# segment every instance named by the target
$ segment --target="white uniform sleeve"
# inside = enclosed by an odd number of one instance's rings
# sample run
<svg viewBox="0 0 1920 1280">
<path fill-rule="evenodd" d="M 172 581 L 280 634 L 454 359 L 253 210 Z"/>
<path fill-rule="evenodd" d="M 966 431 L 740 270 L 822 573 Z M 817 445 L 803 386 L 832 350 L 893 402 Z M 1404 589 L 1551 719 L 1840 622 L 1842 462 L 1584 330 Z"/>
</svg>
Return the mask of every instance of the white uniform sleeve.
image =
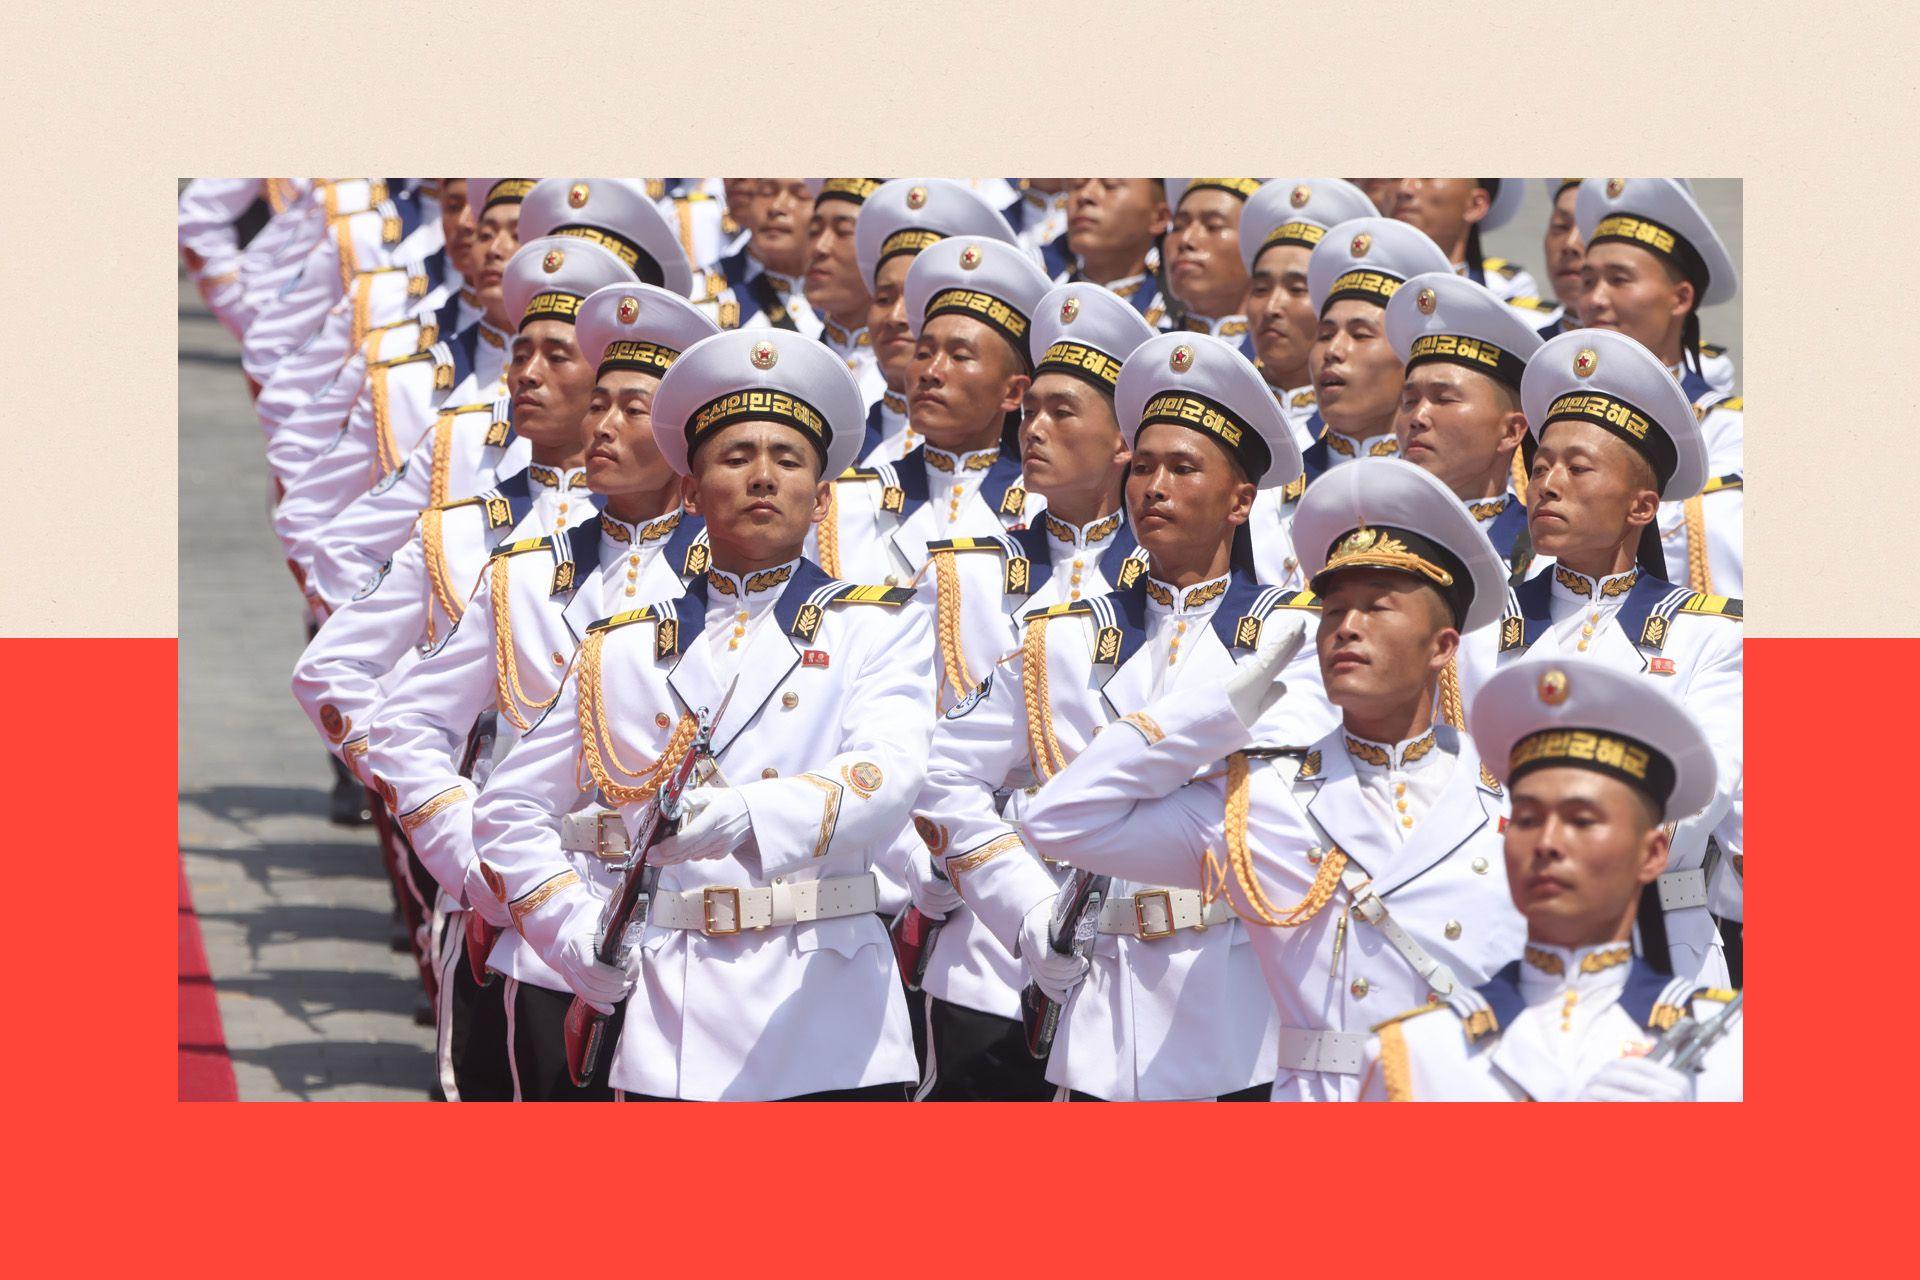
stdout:
<svg viewBox="0 0 1920 1280">
<path fill-rule="evenodd" d="M 306 403 L 289 414 L 269 432 L 267 447 L 268 464 L 284 490 L 290 487 L 311 461 L 330 445 L 344 426 L 367 374 L 364 353 L 355 353 L 341 367 L 328 384 Z"/>
</svg>

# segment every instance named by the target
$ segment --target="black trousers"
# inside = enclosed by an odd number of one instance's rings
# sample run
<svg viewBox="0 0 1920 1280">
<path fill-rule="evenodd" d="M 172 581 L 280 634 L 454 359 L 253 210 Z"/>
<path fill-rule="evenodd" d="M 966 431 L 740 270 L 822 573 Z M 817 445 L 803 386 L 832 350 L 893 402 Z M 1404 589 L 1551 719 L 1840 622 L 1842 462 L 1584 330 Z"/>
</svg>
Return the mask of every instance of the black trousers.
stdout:
<svg viewBox="0 0 1920 1280">
<path fill-rule="evenodd" d="M 792 1102 L 905 1102 L 908 1086 L 902 1082 L 857 1088 L 816 1092 L 773 1101 Z M 629 1102 L 672 1102 L 685 1100 L 630 1093 L 625 1093 L 623 1099 Z"/>
<path fill-rule="evenodd" d="M 1723 954 L 1728 968 L 1730 981 L 1733 989 L 1738 990 L 1743 987 L 1743 922 L 1724 918 L 1714 917 L 1723 942 Z"/>
<path fill-rule="evenodd" d="M 1220 1096 L 1216 1100 L 1220 1102 L 1268 1102 L 1271 1096 L 1272 1082 L 1268 1082 Z M 1108 1101 L 1076 1090 L 1071 1092 L 1070 1101 L 1097 1102 Z"/>
<path fill-rule="evenodd" d="M 594 1071 L 587 1085 L 576 1087 L 571 1081 L 566 1058 L 564 1023 L 574 997 L 528 983 L 516 983 L 513 996 L 511 1041 L 503 1034 L 519 1083 L 521 1101 L 578 1102 L 602 1102 L 614 1100 L 609 1077 L 615 1048 L 624 1020 L 627 1001 L 618 1002 L 609 1022 Z"/>
<path fill-rule="evenodd" d="M 444 927 L 461 935 L 447 940 L 442 953 L 452 952 L 451 963 L 442 971 L 442 982 L 449 986 L 447 998 L 451 1001 L 449 1057 L 461 1102 L 512 1101 L 514 1094 L 511 1068 L 505 1048 L 507 1024 L 504 997 L 505 980 L 496 974 L 484 988 L 474 980 L 466 953 L 464 913 L 450 913 Z"/>
<path fill-rule="evenodd" d="M 935 1079 L 923 1101 L 1052 1101 L 1056 1088 L 1045 1079 L 1046 1061 L 1035 1059 L 1027 1049 L 1022 1021 L 978 1011 L 929 996 L 927 1002 L 931 1031 L 930 1055 L 934 1061 Z"/>
</svg>

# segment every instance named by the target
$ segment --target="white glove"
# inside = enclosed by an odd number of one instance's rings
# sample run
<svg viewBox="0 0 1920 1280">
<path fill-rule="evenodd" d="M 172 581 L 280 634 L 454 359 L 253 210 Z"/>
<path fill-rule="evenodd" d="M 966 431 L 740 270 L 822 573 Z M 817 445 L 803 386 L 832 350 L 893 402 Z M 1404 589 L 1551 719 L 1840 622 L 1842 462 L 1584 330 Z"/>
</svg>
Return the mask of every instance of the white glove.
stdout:
<svg viewBox="0 0 1920 1280">
<path fill-rule="evenodd" d="M 690 860 L 719 858 L 735 852 L 753 833 L 746 803 L 735 789 L 720 787 L 696 787 L 688 790 L 683 797 L 685 808 L 679 831 L 653 847 L 647 856 L 650 864 L 668 866 Z"/>
<path fill-rule="evenodd" d="M 1287 610 L 1283 615 L 1270 616 L 1263 624 L 1261 644 L 1252 657 L 1239 663 L 1226 683 L 1226 694 L 1240 722 L 1250 730 L 1286 693 L 1286 684 L 1278 678 L 1305 641 L 1306 623 L 1296 610 Z"/>
<path fill-rule="evenodd" d="M 949 913 L 964 905 L 962 897 L 949 881 L 935 874 L 931 858 L 924 846 L 918 846 L 907 856 L 907 886 L 914 906 L 925 916 L 933 920 L 944 920 Z"/>
<path fill-rule="evenodd" d="M 599 963 L 594 957 L 592 932 L 582 929 L 574 932 L 562 943 L 554 960 L 554 968 L 578 996 L 600 1013 L 611 1015 L 615 1004 L 633 988 L 639 977 L 640 949 L 637 945 L 629 950 L 624 968 L 616 968 Z"/>
<path fill-rule="evenodd" d="M 1579 1101 L 1612 1102 L 1692 1102 L 1697 1096 L 1693 1073 L 1654 1063 L 1643 1057 L 1627 1057 L 1611 1061 L 1596 1072 L 1579 1095 Z"/>
<path fill-rule="evenodd" d="M 477 912 L 493 927 L 504 929 L 511 925 L 511 916 L 508 909 L 484 878 L 481 869 L 481 860 L 475 857 L 464 870 L 462 895 L 468 908 Z"/>
<path fill-rule="evenodd" d="M 1022 923 L 1018 949 L 1030 977 L 1046 996 L 1056 1003 L 1064 1004 L 1075 987 L 1085 979 L 1091 963 L 1086 957 L 1075 954 L 1061 955 L 1053 950 L 1049 941 L 1049 932 L 1056 899 L 1048 898 L 1030 909 Z"/>
</svg>

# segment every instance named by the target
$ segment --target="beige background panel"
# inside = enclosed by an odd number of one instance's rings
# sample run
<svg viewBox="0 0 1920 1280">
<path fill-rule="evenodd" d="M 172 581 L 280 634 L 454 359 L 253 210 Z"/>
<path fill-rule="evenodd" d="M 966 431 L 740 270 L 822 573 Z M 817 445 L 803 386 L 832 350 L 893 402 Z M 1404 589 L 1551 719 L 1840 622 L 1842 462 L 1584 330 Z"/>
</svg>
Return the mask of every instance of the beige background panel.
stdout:
<svg viewBox="0 0 1920 1280">
<path fill-rule="evenodd" d="M 1887 517 L 1908 508 L 1917 470 L 1911 400 L 1893 358 L 1912 348 L 1916 320 L 1899 300 L 1920 259 L 1913 219 L 1920 179 L 1886 150 L 1911 137 L 1920 97 L 1902 58 L 1917 25 L 1911 10 L 1882 4 L 1808 12 L 1803 6 L 1624 3 L 1576 14 L 1520 1 L 1422 9 L 1402 4 L 1169 4 L 1120 0 L 1073 12 L 1005 2 L 974 8 L 791 2 L 773 9 L 674 10 L 671 30 L 630 5 L 535 16 L 523 5 L 474 0 L 440 19 L 350 0 L 308 10 L 185 1 L 161 11 L 92 10 L 78 27 L 70 7 L 25 0 L 0 105 L 15 198 L 0 202 L 1 334 L 12 378 L 5 442 L 15 477 L 12 542 L 0 562 L 0 635 L 170 635 L 175 627 L 175 178 L 279 170 L 429 172 L 494 167 L 636 173 L 756 171 L 775 156 L 787 172 L 971 173 L 1428 170 L 1543 175 L 1576 166 L 1602 173 L 1745 177 L 1742 334 L 1712 334 L 1741 347 L 1750 417 L 1747 541 L 1754 635 L 1920 635 L 1920 597 L 1890 588 L 1867 548 Z M 501 108 L 482 128 L 446 129 L 435 114 L 476 87 Z M 715 106 L 747 67 L 762 69 L 735 106 Z M 664 75 L 647 62 L 664 33 L 675 52 Z M 524 113 L 509 109 L 515 86 L 540 85 Z"/>
</svg>

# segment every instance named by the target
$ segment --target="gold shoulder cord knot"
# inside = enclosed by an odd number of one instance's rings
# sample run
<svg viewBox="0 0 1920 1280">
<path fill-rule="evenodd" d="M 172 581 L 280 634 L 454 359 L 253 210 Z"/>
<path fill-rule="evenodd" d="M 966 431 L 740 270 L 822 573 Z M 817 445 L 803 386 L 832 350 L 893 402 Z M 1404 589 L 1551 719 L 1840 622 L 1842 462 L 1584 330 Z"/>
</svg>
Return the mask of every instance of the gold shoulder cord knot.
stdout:
<svg viewBox="0 0 1920 1280">
<path fill-rule="evenodd" d="M 1516 450 L 1513 456 L 1511 472 L 1512 482 L 1516 497 L 1525 504 L 1529 476 L 1520 451 Z"/>
<path fill-rule="evenodd" d="M 420 534 L 433 597 L 438 602 L 450 625 L 457 625 L 463 613 L 462 597 L 453 590 L 448 575 L 443 543 L 444 510 L 436 507 L 423 511 L 420 518 Z M 429 646 L 438 643 L 432 608 L 427 611 L 427 639 Z"/>
<path fill-rule="evenodd" d="M 438 506 L 446 502 L 450 479 L 450 458 L 454 417 L 454 413 L 442 412 L 437 419 L 433 431 L 433 455 L 429 485 L 429 505 Z"/>
<path fill-rule="evenodd" d="M 512 558 L 494 559 L 487 570 L 491 576 L 490 597 L 494 617 L 497 690 L 497 708 L 523 734 L 532 727 L 526 714 L 546 711 L 558 697 L 558 691 L 543 702 L 529 697 L 522 687 L 518 671 L 517 650 L 512 637 L 509 589 Z"/>
<path fill-rule="evenodd" d="M 1695 592 L 1713 595 L 1712 578 L 1709 560 L 1703 498 L 1699 495 L 1694 495 L 1683 502 L 1684 525 L 1688 541 L 1689 584 Z"/>
<path fill-rule="evenodd" d="M 608 632 L 590 632 L 579 652 L 579 718 L 582 752 L 593 780 L 611 804 L 645 803 L 655 795 L 663 779 L 676 768 L 695 738 L 699 724 L 692 714 L 683 714 L 677 722 L 659 759 L 645 771 L 627 766 L 616 755 L 603 711 L 600 678 L 601 648 Z M 615 782 L 607 767 L 608 763 L 624 777 L 638 780 L 635 786 Z"/>
<path fill-rule="evenodd" d="M 1411 1083 L 1410 1058 L 1402 1025 L 1398 1022 L 1391 1022 L 1379 1028 L 1378 1037 L 1382 1075 L 1389 1102 L 1413 1102 Z"/>
<path fill-rule="evenodd" d="M 1259 884 L 1248 843 L 1248 822 L 1250 810 L 1249 766 L 1242 751 L 1227 756 L 1227 783 L 1224 824 L 1229 865 L 1252 915 L 1235 905 L 1236 912 L 1250 923 L 1282 928 L 1300 927 L 1316 917 L 1332 898 L 1348 859 L 1336 846 L 1322 858 L 1315 879 L 1304 897 L 1291 907 L 1281 908 L 1268 899 Z"/>
<path fill-rule="evenodd" d="M 1042 784 L 1066 766 L 1067 760 L 1054 732 L 1049 692 L 1045 632 L 1049 619 L 1044 615 L 1030 620 L 1022 645 L 1023 679 L 1030 763 L 1036 780 Z"/>
<path fill-rule="evenodd" d="M 393 438 L 388 410 L 387 366 L 376 364 L 368 370 L 375 441 L 373 479 L 375 483 L 398 467 L 402 460 L 397 443 Z"/>
<path fill-rule="evenodd" d="M 829 484 L 828 489 L 828 501 L 826 510 L 817 528 L 817 547 L 820 559 L 820 568 L 830 577 L 839 579 L 841 572 L 838 538 L 838 508 L 837 485 Z"/>
<path fill-rule="evenodd" d="M 974 686 L 966 665 L 961 628 L 962 598 L 955 554 L 948 550 L 934 553 L 932 557 L 936 573 L 938 642 L 944 664 L 945 675 L 956 703 L 968 696 Z"/>
<path fill-rule="evenodd" d="M 1456 729 L 1464 730 L 1466 726 L 1456 658 L 1449 658 L 1438 682 L 1442 715 L 1445 723 Z"/>
</svg>

